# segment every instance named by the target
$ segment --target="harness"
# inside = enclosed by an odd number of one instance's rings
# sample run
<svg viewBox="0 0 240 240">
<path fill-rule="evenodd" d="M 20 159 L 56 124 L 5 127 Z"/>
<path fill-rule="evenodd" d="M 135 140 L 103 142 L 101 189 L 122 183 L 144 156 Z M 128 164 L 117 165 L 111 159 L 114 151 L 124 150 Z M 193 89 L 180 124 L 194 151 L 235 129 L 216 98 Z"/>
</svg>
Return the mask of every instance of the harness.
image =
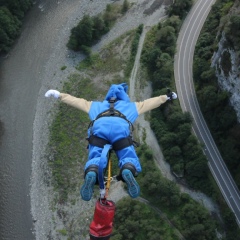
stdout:
<svg viewBox="0 0 240 240">
<path fill-rule="evenodd" d="M 133 139 L 133 133 L 134 129 L 133 125 L 126 117 L 126 116 L 119 111 L 114 108 L 114 103 L 118 100 L 115 100 L 117 99 L 112 97 L 108 102 L 110 103 L 110 108 L 99 114 L 98 115 L 95 119 L 91 121 L 88 127 L 89 130 L 90 128 L 90 135 L 87 139 L 89 143 L 89 144 L 102 148 L 104 148 L 104 145 L 109 144 L 111 144 L 108 140 L 101 138 L 97 136 L 92 133 L 92 128 L 94 124 L 95 121 L 102 117 L 118 117 L 122 118 L 129 123 L 130 134 L 128 137 L 124 138 L 118 140 L 112 144 L 112 149 L 116 151 L 127 147 L 133 145 L 136 147 L 140 145 L 135 141 Z"/>
</svg>

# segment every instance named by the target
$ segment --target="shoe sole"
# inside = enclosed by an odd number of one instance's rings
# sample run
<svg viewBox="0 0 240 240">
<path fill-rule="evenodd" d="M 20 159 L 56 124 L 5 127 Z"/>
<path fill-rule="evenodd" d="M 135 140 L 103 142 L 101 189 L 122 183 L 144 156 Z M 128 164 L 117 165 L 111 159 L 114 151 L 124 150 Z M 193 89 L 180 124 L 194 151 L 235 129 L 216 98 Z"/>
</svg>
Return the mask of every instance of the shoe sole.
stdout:
<svg viewBox="0 0 240 240">
<path fill-rule="evenodd" d="M 122 176 L 125 181 L 127 185 L 129 195 L 133 198 L 135 198 L 139 196 L 140 194 L 140 188 L 133 175 L 131 171 L 127 169 L 124 169 L 122 173 Z"/>
<path fill-rule="evenodd" d="M 80 193 L 83 200 L 88 201 L 91 199 L 93 192 L 94 186 L 96 182 L 96 175 L 94 174 L 87 174 L 85 178 L 85 180 L 84 184 L 81 188 Z"/>
</svg>

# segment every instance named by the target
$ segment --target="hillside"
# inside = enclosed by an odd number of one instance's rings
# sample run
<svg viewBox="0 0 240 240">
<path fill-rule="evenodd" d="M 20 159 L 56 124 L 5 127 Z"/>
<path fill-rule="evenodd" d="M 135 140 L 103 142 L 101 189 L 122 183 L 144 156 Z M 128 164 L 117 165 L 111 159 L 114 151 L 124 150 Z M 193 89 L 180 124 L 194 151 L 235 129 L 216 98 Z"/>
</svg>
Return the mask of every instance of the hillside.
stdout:
<svg viewBox="0 0 240 240">
<path fill-rule="evenodd" d="M 240 39 L 240 16 L 239 18 L 240 9 L 239 0 L 233 1 L 221 1 L 219 0 L 214 7 L 202 31 L 196 47 L 194 65 L 194 78 L 196 85 L 196 90 L 201 109 L 207 122 L 211 132 L 219 148 L 223 158 L 239 188 L 240 186 L 240 136 L 240 101 L 239 92 L 240 72 L 239 65 L 240 47 L 239 43 Z"/>
<path fill-rule="evenodd" d="M 87 116 L 67 107 L 62 104 L 52 103 L 46 110 L 45 114 L 49 117 L 49 123 L 44 118 L 44 128 L 51 128 L 50 147 L 46 152 L 39 154 L 37 157 L 50 163 L 50 165 L 56 164 L 60 167 L 61 171 L 51 171 L 47 168 L 45 170 L 43 186 L 47 187 L 45 190 L 41 188 L 34 198 L 35 202 L 33 204 L 36 209 L 32 214 L 39 220 L 35 223 L 36 229 L 36 235 L 39 239 L 43 238 L 64 239 L 77 239 L 80 235 L 82 239 L 88 239 L 88 227 L 92 217 L 94 204 L 98 195 L 97 191 L 94 199 L 88 203 L 84 202 L 79 199 L 79 187 L 82 182 L 83 173 L 82 169 L 86 158 L 86 143 L 84 140 L 88 121 Z M 159 8 L 156 12 L 153 7 L 164 1 L 132 1 L 133 4 L 127 13 L 119 19 L 114 27 L 92 49 L 94 53 L 90 62 L 86 61 L 82 61 L 78 65 L 78 60 L 82 58 L 81 54 L 71 52 L 72 61 L 73 65 L 68 65 L 61 67 L 61 71 L 70 73 L 62 89 L 62 83 L 55 85 L 59 90 L 89 99 L 102 99 L 109 85 L 114 82 L 128 81 L 125 74 L 129 65 L 131 43 L 133 42 L 135 31 L 139 24 L 143 23 L 149 30 L 159 19 L 165 15 L 164 8 Z M 193 209 L 200 209 L 202 219 L 206 219 L 208 215 L 199 204 L 194 207 L 193 203 L 186 195 L 182 195 L 182 200 L 189 204 L 181 214 L 191 216 Z M 122 198 L 126 194 L 120 183 L 116 183 L 113 187 L 114 191 L 110 193 L 110 197 L 116 201 Z M 142 79 L 134 93 L 136 98 L 140 98 L 147 95 L 142 94 L 142 89 L 149 90 L 149 86 L 145 88 L 144 76 L 137 76 Z M 167 185 L 166 189 L 175 191 L 176 195 L 179 193 L 172 184 L 165 180 L 161 180 Z M 191 236 L 187 225 L 182 229 L 186 235 Z M 54 191 L 56 180 L 60 185 L 60 192 Z M 42 189 L 45 195 L 44 202 L 44 206 L 41 202 L 42 196 Z M 197 229 L 193 228 L 191 233 L 195 231 L 201 231 L 202 225 Z M 53 104 L 56 108 L 52 114 L 48 113 L 52 110 Z M 215 224 L 209 223 L 211 232 Z M 40 216 L 37 208 L 39 203 L 41 212 Z M 172 201 L 178 203 L 177 195 Z M 55 180 L 50 177 L 57 173 Z M 174 219 L 176 224 L 179 221 L 176 216 Z M 77 69 L 73 71 L 68 70 L 76 67 Z M 37 126 L 37 128 L 42 130 L 41 126 Z M 143 138 L 145 133 L 141 130 Z M 169 227 L 164 224 L 164 229 Z M 53 118 L 55 122 L 51 126 Z M 46 167 L 45 162 L 41 164 Z M 149 95 L 151 91 L 146 92 Z M 163 233 L 169 233 L 167 230 Z M 44 138 L 49 137 L 45 135 Z"/>
</svg>

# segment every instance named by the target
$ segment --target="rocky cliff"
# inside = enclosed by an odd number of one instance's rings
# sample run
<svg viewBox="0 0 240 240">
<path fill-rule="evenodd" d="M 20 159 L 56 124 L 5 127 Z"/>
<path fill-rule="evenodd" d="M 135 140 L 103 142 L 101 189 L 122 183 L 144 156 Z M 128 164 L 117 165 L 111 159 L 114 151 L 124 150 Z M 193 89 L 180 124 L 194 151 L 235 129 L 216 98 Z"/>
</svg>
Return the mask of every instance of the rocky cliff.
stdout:
<svg viewBox="0 0 240 240">
<path fill-rule="evenodd" d="M 222 23 L 221 31 L 219 32 L 220 40 L 218 44 L 218 49 L 214 54 L 212 60 L 212 67 L 214 67 L 218 81 L 220 87 L 230 93 L 230 102 L 237 114 L 238 122 L 240 122 L 240 40 L 240 1 L 236 0 L 228 14 L 223 18 Z"/>
</svg>

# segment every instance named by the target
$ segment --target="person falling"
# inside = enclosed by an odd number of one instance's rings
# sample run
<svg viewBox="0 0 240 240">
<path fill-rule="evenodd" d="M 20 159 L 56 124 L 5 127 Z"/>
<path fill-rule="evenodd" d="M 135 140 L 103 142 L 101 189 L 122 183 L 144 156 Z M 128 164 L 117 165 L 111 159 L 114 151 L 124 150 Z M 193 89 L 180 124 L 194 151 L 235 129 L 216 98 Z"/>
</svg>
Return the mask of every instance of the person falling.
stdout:
<svg viewBox="0 0 240 240">
<path fill-rule="evenodd" d="M 139 197 L 140 192 L 140 188 L 135 178 L 141 171 L 141 167 L 138 156 L 135 151 L 134 144 L 132 137 L 133 124 L 139 115 L 158 107 L 162 104 L 169 100 L 177 99 L 177 94 L 171 91 L 166 95 L 160 95 L 160 96 L 147 99 L 141 102 L 131 102 L 127 92 L 129 86 L 125 83 L 120 84 L 113 84 L 109 89 L 104 100 L 102 102 L 98 101 L 88 101 L 82 98 L 78 98 L 52 89 L 47 91 L 44 96 L 48 98 L 52 96 L 59 99 L 63 102 L 84 112 L 88 113 L 91 122 L 88 131 L 88 139 L 89 143 L 88 148 L 88 159 L 85 165 L 84 172 L 84 183 L 80 189 L 80 193 L 83 200 L 88 201 L 91 199 L 94 189 L 94 185 L 98 183 L 100 172 L 99 174 L 99 169 L 105 169 L 107 164 L 107 159 L 101 162 L 101 158 L 105 146 L 111 146 L 118 158 L 118 165 L 120 169 L 119 179 L 126 183 L 128 194 L 133 198 Z"/>
</svg>

